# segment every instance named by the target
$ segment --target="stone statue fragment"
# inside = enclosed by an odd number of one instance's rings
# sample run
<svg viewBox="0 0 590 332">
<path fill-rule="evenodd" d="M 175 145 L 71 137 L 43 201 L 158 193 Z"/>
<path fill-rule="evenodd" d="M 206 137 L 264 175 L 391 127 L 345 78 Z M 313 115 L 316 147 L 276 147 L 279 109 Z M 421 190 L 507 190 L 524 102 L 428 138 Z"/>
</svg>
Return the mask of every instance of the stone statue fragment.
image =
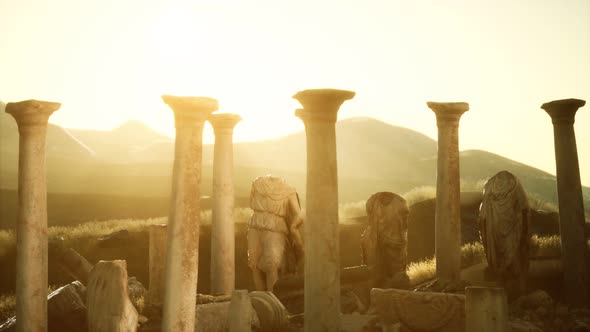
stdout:
<svg viewBox="0 0 590 332">
<path fill-rule="evenodd" d="M 389 192 L 379 192 L 372 195 L 366 203 L 366 209 L 368 217 L 368 225 L 361 237 L 362 260 L 364 264 L 368 265 L 371 277 L 372 287 L 391 288 L 389 287 L 403 288 L 407 287 L 409 281 L 406 273 L 407 259 L 407 238 L 409 209 L 405 200 L 399 195 Z"/>
<path fill-rule="evenodd" d="M 501 171 L 488 180 L 484 186 L 483 199 L 480 206 L 479 219 L 481 239 L 485 250 L 489 271 L 498 278 L 504 284 L 518 279 L 521 292 L 523 291 L 529 264 L 528 256 L 530 235 L 529 231 L 530 217 L 528 200 L 525 191 L 520 182 L 514 175 L 507 171 Z"/>
<path fill-rule="evenodd" d="M 253 182 L 250 197 L 250 206 L 253 212 L 248 225 L 248 265 L 252 270 L 256 290 L 265 291 L 272 291 L 274 286 L 280 275 L 290 273 L 295 273 L 303 258 L 303 242 L 300 231 L 303 221 L 299 199 L 296 190 L 282 178 L 269 175 L 257 177 Z"/>
</svg>

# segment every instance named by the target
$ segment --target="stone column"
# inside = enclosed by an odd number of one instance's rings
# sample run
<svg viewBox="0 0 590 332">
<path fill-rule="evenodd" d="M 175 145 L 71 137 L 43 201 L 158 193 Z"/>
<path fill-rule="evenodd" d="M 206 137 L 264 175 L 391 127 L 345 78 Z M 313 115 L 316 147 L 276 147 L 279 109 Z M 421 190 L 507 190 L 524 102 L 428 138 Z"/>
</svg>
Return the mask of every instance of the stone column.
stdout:
<svg viewBox="0 0 590 332">
<path fill-rule="evenodd" d="M 438 279 L 449 281 L 456 281 L 460 280 L 461 250 L 460 200 L 460 182 L 458 136 L 459 121 L 462 114 L 469 110 L 469 105 L 463 102 L 455 103 L 447 103 L 427 102 L 428 107 L 434 111 L 437 120 L 438 134 L 437 183 L 435 218 L 435 245 L 436 271 Z"/>
<path fill-rule="evenodd" d="M 235 237 L 233 213 L 234 205 L 233 160 L 233 128 L 241 119 L 240 115 L 230 114 L 215 114 L 208 119 L 213 127 L 215 135 L 213 170 L 213 183 L 212 194 L 213 198 L 211 236 L 211 294 L 216 295 L 230 295 L 234 289 L 235 283 Z"/>
<path fill-rule="evenodd" d="M 465 306 L 466 328 L 466 332 L 504 332 L 509 330 L 508 325 L 508 306 L 506 294 L 503 288 L 483 287 L 468 287 L 465 289 L 466 297 Z"/>
<path fill-rule="evenodd" d="M 218 109 L 218 102 L 214 99 L 203 97 L 190 97 L 162 96 L 163 100 L 174 112 L 176 130 L 175 155 L 172 182 L 171 204 L 168 225 L 165 289 L 162 328 L 162 332 L 193 332 L 195 323 L 195 313 L 198 265 L 199 232 L 200 212 L 200 193 L 202 150 L 202 132 L 204 123 L 211 113 Z"/>
<path fill-rule="evenodd" d="M 307 172 L 306 219 L 304 224 L 305 242 L 305 281 L 304 288 L 305 332 L 339 331 L 340 326 L 340 269 L 338 219 L 338 187 L 335 124 L 337 117 L 337 112 L 344 101 L 354 97 L 355 92 L 331 89 L 303 90 L 293 96 L 304 107 L 294 113 L 303 120 L 306 129 L 307 145 Z"/>
<path fill-rule="evenodd" d="M 147 296 L 147 302 L 150 304 L 162 304 L 164 299 L 166 254 L 167 230 L 167 224 L 158 224 L 149 226 L 149 288 Z"/>
<path fill-rule="evenodd" d="M 590 284 L 588 251 L 586 242 L 584 225 L 585 221 L 579 166 L 574 128 L 575 116 L 577 109 L 585 105 L 585 100 L 573 99 L 566 99 L 545 103 L 541 107 L 551 116 L 554 130 L 554 137 L 559 213 L 562 255 L 566 301 L 573 306 L 581 306 L 590 304 L 590 296 L 589 292 Z"/>
<path fill-rule="evenodd" d="M 61 107 L 60 103 L 32 100 L 6 104 L 5 111 L 13 116 L 17 122 L 19 133 L 19 176 L 18 180 L 19 188 L 17 227 L 16 297 L 17 331 L 47 331 L 48 248 L 47 227 L 47 192 L 45 159 L 46 141 L 46 134 L 49 116 Z"/>
</svg>

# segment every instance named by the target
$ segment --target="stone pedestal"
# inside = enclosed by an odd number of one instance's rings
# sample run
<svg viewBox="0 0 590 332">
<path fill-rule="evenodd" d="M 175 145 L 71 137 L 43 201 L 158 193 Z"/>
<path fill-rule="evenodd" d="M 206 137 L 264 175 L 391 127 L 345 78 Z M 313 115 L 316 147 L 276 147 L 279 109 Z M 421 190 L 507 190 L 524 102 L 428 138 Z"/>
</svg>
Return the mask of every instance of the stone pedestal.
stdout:
<svg viewBox="0 0 590 332">
<path fill-rule="evenodd" d="M 454 332 L 465 331 L 465 295 L 446 293 L 422 292 L 417 292 L 393 289 L 385 289 L 373 288 L 371 291 L 371 309 L 368 311 L 377 315 L 384 324 L 401 324 L 401 331 L 422 331 L 445 332 Z"/>
<path fill-rule="evenodd" d="M 165 274 L 167 231 L 167 224 L 159 224 L 149 226 L 149 288 L 147 296 L 147 303 L 152 304 L 161 305 L 164 300 Z"/>
<path fill-rule="evenodd" d="M 202 132 L 204 123 L 213 111 L 218 110 L 218 104 L 215 99 L 203 97 L 190 97 L 162 96 L 163 100 L 174 112 L 176 130 L 175 155 L 172 182 L 171 205 L 168 226 L 165 289 L 162 328 L 162 332 L 193 332 L 195 323 L 195 312 L 198 266 L 199 231 L 200 213 L 200 193 L 202 150 Z"/>
<path fill-rule="evenodd" d="M 460 182 L 458 136 L 459 121 L 462 114 L 469 110 L 469 105 L 463 102 L 455 103 L 447 103 L 427 102 L 428 107 L 432 109 L 436 115 L 438 131 L 437 187 L 435 222 L 435 249 L 437 278 L 449 281 L 456 281 L 460 280 L 461 246 L 460 203 Z"/>
<path fill-rule="evenodd" d="M 588 251 L 586 243 L 584 224 L 585 219 L 578 158 L 574 128 L 575 114 L 578 109 L 585 105 L 585 101 L 577 99 L 565 99 L 546 103 L 541 106 L 551 117 L 554 129 L 554 141 L 555 149 L 560 230 L 566 301 L 573 306 L 590 305 L 590 284 Z"/>
<path fill-rule="evenodd" d="M 292 96 L 299 101 L 304 108 L 296 110 L 296 115 L 302 119 L 305 125 L 307 141 L 307 189 L 306 202 L 307 216 L 304 224 L 305 240 L 305 303 L 305 332 L 338 331 L 340 326 L 340 268 L 338 224 L 338 190 L 335 124 L 339 108 L 343 102 L 354 97 L 355 92 L 330 89 L 321 89 L 317 90 L 304 90 Z"/>
<path fill-rule="evenodd" d="M 508 324 L 508 306 L 506 294 L 503 288 L 481 287 L 468 287 L 465 289 L 466 297 L 465 304 L 466 326 L 466 332 L 502 332 L 509 331 Z"/>
<path fill-rule="evenodd" d="M 215 137 L 213 171 L 213 186 L 212 191 L 213 201 L 211 235 L 211 295 L 231 294 L 234 289 L 235 281 L 235 231 L 233 214 L 235 198 L 233 176 L 233 128 L 241 119 L 240 115 L 230 114 L 214 114 L 208 119 L 214 129 Z"/>
<path fill-rule="evenodd" d="M 61 107 L 60 103 L 32 100 L 6 104 L 5 111 L 13 116 L 17 122 L 19 133 L 19 195 L 17 229 L 16 295 L 17 331 L 47 331 L 48 248 L 47 227 L 47 191 L 45 158 L 47 125 L 49 116 Z"/>
</svg>

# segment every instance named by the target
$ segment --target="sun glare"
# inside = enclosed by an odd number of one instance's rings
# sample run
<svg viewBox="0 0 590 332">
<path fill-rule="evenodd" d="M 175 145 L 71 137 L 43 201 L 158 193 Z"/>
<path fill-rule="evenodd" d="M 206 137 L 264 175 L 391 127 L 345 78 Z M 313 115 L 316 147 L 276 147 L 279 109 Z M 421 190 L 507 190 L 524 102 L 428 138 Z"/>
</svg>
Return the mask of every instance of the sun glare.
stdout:
<svg viewBox="0 0 590 332">
<path fill-rule="evenodd" d="M 143 94 L 153 96 L 145 100 L 143 106 L 151 114 L 142 114 L 142 119 L 156 129 L 170 136 L 175 135 L 171 115 L 165 112 L 166 106 L 154 98 L 163 94 L 208 96 L 218 99 L 220 104 L 219 113 L 236 113 L 241 115 L 246 126 L 237 125 L 234 136 L 236 141 L 249 141 L 284 135 L 302 128 L 302 123 L 291 115 L 299 105 L 284 92 L 296 93 L 295 88 L 286 88 L 281 73 L 273 72 L 264 56 L 252 56 L 252 48 L 256 48 L 256 53 L 268 54 L 272 44 L 248 39 L 251 34 L 246 31 L 241 31 L 237 23 L 233 24 L 216 20 L 205 13 L 197 13 L 189 7 L 185 8 L 175 7 L 162 11 L 149 26 L 146 41 L 146 51 L 142 61 L 144 69 L 150 72 L 150 78 L 142 83 Z M 204 134 L 204 143 L 211 143 L 214 138 L 210 129 L 207 125 Z M 154 108 L 154 102 L 162 104 Z"/>
</svg>

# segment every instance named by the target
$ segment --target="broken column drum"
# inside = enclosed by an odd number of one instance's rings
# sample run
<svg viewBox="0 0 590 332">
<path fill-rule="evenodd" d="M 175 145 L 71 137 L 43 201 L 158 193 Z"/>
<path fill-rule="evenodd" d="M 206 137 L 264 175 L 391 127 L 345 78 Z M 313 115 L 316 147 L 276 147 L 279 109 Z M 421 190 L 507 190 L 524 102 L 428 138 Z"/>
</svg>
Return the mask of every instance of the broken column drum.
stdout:
<svg viewBox="0 0 590 332">
<path fill-rule="evenodd" d="M 235 285 L 235 231 L 233 211 L 234 207 L 233 154 L 233 128 L 242 118 L 237 114 L 214 114 L 208 119 L 214 130 L 215 137 L 213 171 L 213 183 L 212 192 L 213 200 L 211 234 L 211 291 L 213 295 L 231 294 Z"/>
<path fill-rule="evenodd" d="M 428 107 L 432 109 L 436 115 L 438 131 L 437 187 L 436 194 L 435 225 L 435 241 L 436 273 L 438 278 L 449 281 L 458 281 L 460 277 L 461 251 L 460 198 L 460 181 L 458 135 L 459 122 L 461 115 L 469 109 L 469 105 L 463 102 L 453 103 L 447 103 L 427 102 Z"/>
<path fill-rule="evenodd" d="M 507 297 L 504 288 L 486 287 L 468 287 L 465 289 L 466 297 L 465 307 L 466 323 L 466 332 L 504 332 L 509 330 L 508 323 L 508 306 Z"/>
<path fill-rule="evenodd" d="M 577 99 L 564 99 L 546 103 L 541 106 L 551 117 L 554 130 L 554 137 L 559 214 L 559 221 L 564 278 L 565 296 L 567 303 L 573 306 L 582 306 L 590 304 L 590 277 L 588 251 L 584 228 L 585 221 L 583 199 L 575 134 L 574 129 L 575 114 L 579 108 L 585 105 L 585 101 Z"/>
<path fill-rule="evenodd" d="M 16 286 L 16 312 L 18 319 L 16 328 L 18 332 L 33 331 L 38 332 L 47 330 L 48 245 L 47 230 L 47 188 L 45 159 L 46 145 L 46 134 L 49 116 L 61 107 L 60 103 L 32 100 L 6 104 L 5 111 L 13 116 L 17 123 L 19 132 L 19 142 L 18 211 L 16 235 L 17 239 Z"/>
<path fill-rule="evenodd" d="M 200 194 L 202 151 L 202 132 L 204 123 L 213 111 L 218 110 L 218 103 L 215 99 L 204 97 L 190 97 L 162 96 L 163 100 L 174 112 L 176 132 L 175 153 L 172 180 L 172 188 L 168 226 L 165 287 L 162 328 L 163 332 L 193 332 L 195 323 L 195 313 L 198 265 L 200 211 Z"/>
<path fill-rule="evenodd" d="M 331 89 L 320 89 L 316 90 L 304 90 L 292 96 L 304 107 L 296 111 L 296 116 L 302 119 L 305 125 L 307 141 L 307 189 L 306 202 L 307 216 L 304 226 L 305 250 L 306 254 L 304 270 L 305 280 L 304 288 L 305 296 L 304 304 L 305 316 L 304 328 L 306 332 L 327 331 L 338 331 L 340 326 L 340 267 L 338 221 L 338 192 L 335 124 L 338 111 L 343 102 L 354 97 L 355 92 Z"/>
</svg>

